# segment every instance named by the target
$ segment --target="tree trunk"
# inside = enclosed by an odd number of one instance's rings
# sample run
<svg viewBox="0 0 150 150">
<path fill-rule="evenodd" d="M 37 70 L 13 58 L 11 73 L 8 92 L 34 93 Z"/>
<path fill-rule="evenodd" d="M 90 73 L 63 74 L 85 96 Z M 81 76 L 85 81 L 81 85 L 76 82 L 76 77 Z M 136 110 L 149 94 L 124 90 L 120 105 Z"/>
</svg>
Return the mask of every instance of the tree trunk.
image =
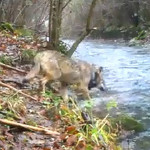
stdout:
<svg viewBox="0 0 150 150">
<path fill-rule="evenodd" d="M 49 37 L 51 37 L 51 33 L 52 25 L 51 26 L 52 18 L 52 8 L 53 0 L 50 0 L 50 4 L 49 17 Z M 50 42 L 50 39 L 49 40 Z"/>
<path fill-rule="evenodd" d="M 64 0 L 50 0 L 50 4 L 49 19 L 49 40 L 48 47 L 52 49 L 56 49 L 56 51 L 59 44 L 59 41 L 61 30 L 62 15 L 63 1 Z"/>
<path fill-rule="evenodd" d="M 70 57 L 72 56 L 74 52 L 77 48 L 79 44 L 83 41 L 86 36 L 90 34 L 89 33 L 92 31 L 91 30 L 83 32 L 79 38 L 75 41 L 69 50 L 67 56 Z"/>
<path fill-rule="evenodd" d="M 80 37 L 76 40 L 68 52 L 67 56 L 70 57 L 71 57 L 74 52 L 78 46 L 82 41 L 83 39 L 84 41 L 85 37 L 89 35 L 94 28 L 90 28 L 92 16 L 93 16 L 93 11 L 96 5 L 97 0 L 93 0 L 90 6 L 90 8 L 87 19 L 86 26 L 85 32 L 84 30 Z"/>
<path fill-rule="evenodd" d="M 53 4 L 53 0 L 50 0 L 49 3 L 50 3 L 49 16 L 49 38 L 48 42 L 49 40 L 47 48 L 48 47 L 50 49 L 54 48 L 53 47 L 51 43 L 52 31 L 52 16 L 53 10 L 52 12 Z"/>
<path fill-rule="evenodd" d="M 4 3 L 3 5 L 3 0 L 0 0 L 0 22 L 5 21 L 5 16 L 4 18 L 5 14 L 4 16 L 5 13 L 3 8 L 4 6 L 3 7 Z"/>
<path fill-rule="evenodd" d="M 63 2 L 62 0 L 59 0 L 58 7 L 58 21 L 57 32 L 58 36 L 57 34 L 58 41 L 59 43 L 59 40 L 61 33 L 62 17 L 62 14 Z"/>
<path fill-rule="evenodd" d="M 51 37 L 50 36 L 52 45 L 55 49 L 57 42 L 57 1 L 59 0 L 54 0 L 52 6 L 52 23 L 51 21 L 52 24 Z"/>
</svg>

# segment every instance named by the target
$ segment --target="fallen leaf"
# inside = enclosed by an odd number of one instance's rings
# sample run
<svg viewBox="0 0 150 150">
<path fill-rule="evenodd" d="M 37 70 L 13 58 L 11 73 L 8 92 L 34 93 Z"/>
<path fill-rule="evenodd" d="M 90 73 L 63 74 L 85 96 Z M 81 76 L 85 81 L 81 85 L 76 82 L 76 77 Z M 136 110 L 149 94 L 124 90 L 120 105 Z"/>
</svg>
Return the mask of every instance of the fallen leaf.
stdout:
<svg viewBox="0 0 150 150">
<path fill-rule="evenodd" d="M 51 148 L 43 148 L 43 150 L 51 150 Z"/>
<path fill-rule="evenodd" d="M 68 146 L 74 146 L 76 144 L 77 140 L 77 139 L 76 135 L 72 135 L 67 139 L 66 144 Z"/>
<path fill-rule="evenodd" d="M 78 145 L 77 145 L 75 150 L 86 150 L 86 145 L 85 141 L 80 141 Z"/>
<path fill-rule="evenodd" d="M 3 44 L 1 44 L 0 47 L 0 51 L 5 51 L 6 50 L 6 46 Z"/>
<path fill-rule="evenodd" d="M 75 133 L 76 129 L 76 127 L 74 126 L 68 126 L 68 128 L 67 126 L 65 130 L 69 133 Z"/>
<path fill-rule="evenodd" d="M 66 140 L 67 134 L 61 134 L 60 136 L 60 140 Z"/>
<path fill-rule="evenodd" d="M 54 142 L 53 147 L 59 149 L 60 147 L 59 143 L 58 142 Z"/>
</svg>

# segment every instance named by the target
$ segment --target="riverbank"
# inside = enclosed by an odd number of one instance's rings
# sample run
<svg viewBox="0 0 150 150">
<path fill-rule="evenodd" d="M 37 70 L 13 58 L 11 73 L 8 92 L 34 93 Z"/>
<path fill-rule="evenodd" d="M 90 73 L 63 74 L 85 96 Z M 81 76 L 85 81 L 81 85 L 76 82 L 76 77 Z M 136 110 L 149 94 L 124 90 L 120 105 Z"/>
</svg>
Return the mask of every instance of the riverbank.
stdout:
<svg viewBox="0 0 150 150">
<path fill-rule="evenodd" d="M 52 147 L 56 144 L 59 148 L 63 145 L 67 145 L 68 140 L 70 141 L 72 138 L 69 131 L 75 131 L 72 135 L 77 135 L 77 139 L 73 137 L 73 145 L 68 147 L 74 149 L 78 142 L 78 138 L 81 137 L 81 146 L 92 146 L 92 148 L 97 146 L 97 139 L 90 138 L 90 141 L 85 138 L 96 134 L 96 137 L 101 144 L 101 139 L 106 147 L 110 146 L 121 148 L 116 144 L 116 140 L 120 135 L 120 129 L 121 125 L 117 126 L 111 127 L 111 122 L 108 114 L 107 107 L 107 103 L 105 105 L 101 105 L 100 101 L 109 103 L 112 99 L 112 95 L 108 95 L 113 91 L 111 89 L 113 88 L 115 94 L 118 87 L 115 87 L 116 83 L 115 80 L 120 78 L 122 76 L 114 76 L 114 79 L 108 78 L 114 75 L 114 70 L 118 70 L 115 65 L 119 65 L 119 61 L 115 63 L 115 60 L 119 56 L 118 49 L 125 48 L 120 45 L 107 44 L 103 41 L 104 43 L 92 40 L 81 43 L 77 51 L 74 56 L 87 61 L 104 67 L 104 75 L 109 92 L 107 92 L 104 94 L 95 92 L 97 93 L 93 95 L 94 108 L 92 107 L 96 113 L 99 114 L 96 118 L 95 115 L 92 116 L 93 124 L 87 124 L 83 117 L 81 112 L 85 109 L 80 109 L 80 107 L 75 107 L 75 111 L 72 107 L 77 105 L 72 105 L 69 101 L 67 104 L 63 103 L 60 97 L 52 97 L 53 93 L 48 93 L 44 95 L 39 94 L 37 81 L 33 83 L 33 86 L 27 85 L 26 89 L 21 89 L 25 92 L 34 97 L 37 101 L 33 102 L 18 93 L 15 93 L 8 89 L 2 88 L 1 91 L 2 109 L 1 109 L 4 113 L 1 118 L 9 119 L 23 124 L 27 124 L 33 126 L 38 127 L 42 126 L 42 128 L 54 130 L 61 133 L 66 133 L 65 138 L 58 140 L 46 135 L 37 133 L 27 132 L 18 128 L 17 133 L 11 126 L 4 128 L 5 126 L 2 125 L 1 132 L 5 130 L 9 133 L 11 133 L 11 142 L 10 147 L 17 146 L 22 143 L 21 147 L 27 147 L 29 150 L 33 147 L 44 148 L 48 148 Z M 23 70 L 30 70 L 32 60 L 38 47 L 38 43 L 32 42 L 30 43 L 23 38 L 19 39 L 15 36 L 9 34 L 5 34 L 5 36 L 1 34 L 1 40 L 3 44 L 1 46 L 1 61 L 7 64 Z M 6 68 L 1 68 L 1 79 L 6 78 L 10 80 L 13 77 L 21 76 L 22 75 Z M 4 141 L 2 139 L 3 145 L 9 146 L 9 142 L 6 135 L 3 133 Z M 88 127 L 89 135 L 85 137 L 85 130 L 83 130 L 83 125 L 90 126 L 90 131 Z M 20 84 L 15 84 L 13 81 L 9 84 L 17 89 L 20 89 Z M 102 127 L 102 129 L 105 129 L 100 131 L 101 138 L 99 140 L 99 130 L 93 130 Z M 115 107 L 110 113 L 112 116 L 112 112 L 117 113 Z M 104 122 L 99 125 L 101 126 L 96 126 L 97 122 Z M 100 108 L 106 108 L 101 112 L 103 113 L 99 112 Z M 111 55 L 109 49 L 114 53 L 114 56 Z M 110 60 L 110 56 L 114 61 L 113 63 L 108 60 Z M 107 69 L 110 62 L 112 66 L 107 70 Z M 120 55 L 124 57 L 124 51 L 122 54 L 120 50 Z M 110 106 L 116 106 L 114 101 Z M 91 104 L 87 103 L 88 108 L 92 106 Z M 118 104 L 119 97 L 115 100 Z M 103 60 L 108 61 L 109 63 L 104 63 Z M 15 141 L 16 138 L 19 143 L 17 143 Z M 109 98 L 110 99 L 105 99 L 105 96 Z M 15 82 L 19 83 L 19 79 Z M 114 85 L 114 87 L 110 87 L 110 85 Z M 104 54 L 100 55 L 101 51 Z M 110 72 L 107 76 L 107 71 Z M 105 54 L 106 51 L 109 54 Z M 26 65 L 23 63 L 29 63 Z M 7 113 L 11 111 L 11 114 Z M 53 122 L 54 119 L 57 122 Z M 119 99 L 122 100 L 122 97 Z M 94 106 L 97 105 L 97 108 Z M 97 109 L 99 111 L 95 111 Z M 34 139 L 34 143 L 32 142 Z M 51 109 L 56 108 L 58 109 Z"/>
<path fill-rule="evenodd" d="M 75 101 L 71 99 L 67 102 L 64 102 L 61 97 L 57 96 L 52 92 L 48 91 L 45 93 L 40 93 L 38 89 L 39 85 L 39 81 L 37 80 L 33 81 L 33 84 L 26 84 L 25 86 L 20 82 L 22 77 L 29 71 L 31 67 L 31 63 L 36 52 L 38 48 L 38 44 L 34 41 L 30 42 L 25 40 L 27 38 L 19 38 L 15 35 L 5 32 L 0 32 L 0 40 L 2 44 L 0 46 L 0 60 L 1 64 L 0 71 L 1 75 L 0 90 L 0 97 L 1 105 L 0 109 L 1 113 L 0 126 L 1 127 L 0 132 L 1 139 L 0 140 L 0 147 L 4 149 L 15 149 L 19 147 L 21 149 L 36 149 L 41 150 L 45 149 L 49 150 L 54 149 L 60 150 L 64 149 L 75 150 L 98 149 L 103 148 L 108 149 L 110 146 L 112 150 L 120 149 L 116 141 L 119 136 L 118 128 L 116 124 L 112 127 L 110 119 L 108 113 L 105 117 L 101 118 L 96 117 L 92 112 L 92 103 L 85 101 L 86 105 L 85 109 L 81 109 Z"/>
<path fill-rule="evenodd" d="M 73 56 L 97 65 L 103 66 L 104 70 L 104 77 L 108 90 L 107 94 L 100 93 L 95 97 L 94 106 L 94 110 L 97 115 L 103 115 L 107 114 L 105 107 L 106 103 L 112 100 L 116 100 L 118 104 L 118 109 L 111 111 L 111 115 L 117 115 L 121 113 L 128 114 L 144 124 L 146 130 L 140 134 L 136 134 L 126 139 L 123 144 L 128 145 L 128 139 L 130 144 L 129 145 L 131 149 L 136 150 L 149 150 L 149 139 L 150 141 L 149 134 L 150 128 L 149 109 L 150 105 L 149 100 L 150 88 L 149 84 L 150 82 L 149 77 L 150 65 L 150 52 L 149 48 L 143 48 L 140 46 L 134 47 L 130 47 L 125 45 L 116 44 L 112 41 L 107 43 L 96 40 L 97 41 L 92 40 L 88 40 L 81 43 L 78 48 L 76 53 Z M 127 146 L 125 150 L 128 150 Z"/>
<path fill-rule="evenodd" d="M 111 26 L 104 29 L 98 30 L 93 31 L 87 39 L 92 39 L 96 40 L 98 39 L 102 39 L 109 42 L 114 41 L 115 44 L 117 42 L 119 44 L 125 43 L 128 46 L 138 46 L 145 47 L 149 48 L 150 46 L 150 29 L 148 27 L 144 26 L 140 26 L 134 27 L 135 26 L 126 27 L 122 27 L 118 28 L 114 26 Z"/>
</svg>

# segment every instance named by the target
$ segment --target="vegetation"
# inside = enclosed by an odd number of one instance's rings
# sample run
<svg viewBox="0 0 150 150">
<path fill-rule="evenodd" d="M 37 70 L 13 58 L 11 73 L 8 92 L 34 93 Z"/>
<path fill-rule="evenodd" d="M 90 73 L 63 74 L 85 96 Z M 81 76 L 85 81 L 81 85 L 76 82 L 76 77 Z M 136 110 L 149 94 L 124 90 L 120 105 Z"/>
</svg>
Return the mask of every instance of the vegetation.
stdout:
<svg viewBox="0 0 150 150">
<path fill-rule="evenodd" d="M 24 98 L 18 97 L 20 96 L 16 93 L 12 93 L 12 96 L 11 94 L 8 96 L 3 97 L 1 101 L 1 105 L 0 107 L 1 111 L 5 116 L 8 119 L 13 119 L 13 118 L 15 119 L 25 115 L 26 113 L 26 108 Z"/>
<path fill-rule="evenodd" d="M 12 24 L 11 24 L 7 22 L 1 22 L 0 27 L 1 32 L 2 31 L 5 30 L 12 33 L 14 32 L 14 28 L 13 28 Z"/>
<path fill-rule="evenodd" d="M 23 28 L 17 28 L 16 27 L 15 32 L 18 36 L 24 37 L 28 36 L 26 37 L 33 37 L 34 35 L 34 34 L 33 30 L 32 30 L 25 28 L 21 27 Z"/>
<path fill-rule="evenodd" d="M 48 1 L 46 0 L 42 1 L 37 0 L 36 2 L 30 1 L 25 1 L 21 0 L 20 2 L 16 1 L 8 3 L 2 0 L 0 7 L 1 7 L 0 20 L 1 22 L 0 29 L 9 31 L 14 33 L 14 26 L 16 29 L 16 33 L 22 36 L 33 36 L 33 34 L 46 35 L 49 29 L 49 39 L 48 49 L 57 49 L 58 51 L 63 47 L 59 48 L 60 40 L 61 37 L 71 37 L 78 38 L 73 45 L 67 50 L 68 56 L 71 56 L 78 46 L 82 40 L 91 34 L 91 37 L 96 38 L 123 38 L 129 40 L 134 37 L 138 37 L 135 40 L 139 39 L 140 34 L 142 33 L 142 35 L 149 30 L 149 20 L 150 22 L 149 13 L 150 13 L 148 5 L 148 0 L 140 1 L 136 0 L 132 2 L 128 0 L 124 1 L 124 0 L 119 1 L 119 0 L 112 1 L 106 0 L 107 1 L 91 0 L 57 0 L 59 1 L 53 0 Z M 50 24 L 45 26 L 45 22 L 50 21 Z M 40 9 L 37 9 L 39 5 Z M 8 8 L 11 11 L 7 11 Z M 146 37 L 142 37 L 142 39 Z M 119 12 L 122 11 L 122 13 Z"/>
<path fill-rule="evenodd" d="M 32 63 L 34 58 L 36 54 L 36 51 L 32 49 L 22 49 L 21 55 L 20 56 L 21 58 L 21 62 L 25 64 L 30 63 Z"/>
<path fill-rule="evenodd" d="M 18 78 L 16 82 L 13 78 L 13 81 L 19 84 L 16 85 L 12 84 L 8 85 L 0 81 L 0 86 L 6 86 L 7 88 L 2 87 L 0 90 L 0 99 L 1 103 L 0 108 L 0 117 L 1 115 L 0 124 L 1 128 L 0 133 L 1 133 L 5 130 L 7 130 L 12 138 L 11 139 L 11 144 L 9 144 L 9 140 L 5 138 L 6 134 L 1 134 L 3 144 L 2 147 L 10 147 L 13 149 L 18 146 L 15 140 L 16 138 L 23 143 L 22 147 L 26 147 L 31 150 L 35 145 L 33 144 L 29 144 L 31 140 L 30 135 L 34 135 L 31 131 L 34 126 L 35 130 L 44 130 L 48 131 L 45 126 L 49 125 L 51 122 L 51 127 L 56 128 L 59 134 L 60 134 L 59 138 L 54 138 L 54 141 L 51 143 L 44 134 L 41 133 L 40 135 L 45 142 L 50 143 L 47 148 L 54 147 L 66 149 L 74 149 L 78 150 L 83 149 L 96 149 L 110 147 L 115 150 L 120 149 L 116 142 L 117 136 L 115 133 L 117 131 L 112 128 L 108 115 L 104 119 L 100 119 L 95 117 L 92 112 L 92 102 L 87 102 L 83 111 L 73 99 L 71 99 L 67 102 L 62 100 L 62 98 L 57 96 L 50 91 L 48 91 L 40 96 L 40 102 L 30 102 L 29 98 L 35 100 L 34 96 L 38 96 L 37 86 L 36 85 L 32 91 L 31 89 L 24 94 L 16 89 L 21 86 Z M 27 62 L 32 60 L 36 52 L 32 49 L 35 48 L 35 44 L 29 46 L 27 41 L 22 44 L 22 39 L 18 43 L 19 36 L 14 39 L 14 35 L 10 35 L 7 38 L 7 33 L 1 33 L 1 37 L 2 42 L 7 39 L 12 46 L 17 45 L 17 57 L 15 54 L 15 57 Z M 11 69 L 4 65 L 2 65 L 1 72 L 1 77 L 8 76 L 13 76 L 20 72 L 20 70 Z M 18 128 L 18 121 L 23 128 L 27 125 L 28 131 L 23 132 L 19 124 Z M 6 64 L 6 58 L 2 55 L 2 62 Z M 10 46 L 6 44 L 3 50 L 4 52 Z M 13 130 L 12 125 L 16 127 L 17 131 Z M 110 103 L 109 108 L 114 105 L 114 103 Z M 68 47 L 62 43 L 61 43 L 62 47 Z M 38 133 L 34 136 L 38 139 Z M 25 138 L 19 138 L 19 136 L 25 136 Z M 10 54 L 12 53 L 13 49 L 10 49 Z M 2 123 L 4 123 L 8 126 L 3 126 Z M 28 49 L 23 49 L 23 47 L 28 47 Z M 44 127 L 43 125 L 43 121 L 45 122 Z M 10 85 L 14 86 L 16 87 L 10 87 Z M 38 129 L 40 125 L 42 128 Z M 6 80 L 11 82 L 11 77 L 10 80 Z M 40 147 L 38 144 L 36 147 Z M 29 94 L 32 95 L 32 96 L 27 95 Z M 24 135 L 25 132 L 27 135 Z M 24 98 L 27 96 L 28 98 Z M 31 133 L 29 135 L 27 133 Z M 21 47 L 20 49 L 19 44 Z"/>
<path fill-rule="evenodd" d="M 5 64 L 11 65 L 13 60 L 12 59 L 11 57 L 5 55 L 1 55 L 0 58 L 0 62 L 4 63 Z"/>
<path fill-rule="evenodd" d="M 69 45 L 68 45 L 64 42 L 60 40 L 56 47 L 57 47 L 57 51 L 58 51 L 66 55 L 67 55 L 67 54 L 69 50 Z"/>
<path fill-rule="evenodd" d="M 144 43 L 150 43 L 150 34 L 149 30 L 150 20 L 149 0 L 145 0 L 141 1 L 137 0 L 132 1 L 128 0 L 116 0 L 112 1 L 108 0 L 103 1 L 95 0 L 38 0 L 34 1 L 28 0 L 9 0 L 5 1 L 0 1 L 0 79 L 0 146 L 3 149 L 12 149 L 21 148 L 47 150 L 53 149 L 64 150 L 96 150 L 103 149 L 122 150 L 117 141 L 122 130 L 140 132 L 144 130 L 144 128 L 142 124 L 131 117 L 124 114 L 116 118 L 112 118 L 109 112 L 112 107 L 117 107 L 116 101 L 110 101 L 107 105 L 108 114 L 103 118 L 98 118 L 93 115 L 93 102 L 85 101 L 85 106 L 81 109 L 78 103 L 71 98 L 67 102 L 62 100 L 62 98 L 50 91 L 42 94 L 37 90 L 38 84 L 36 83 L 32 84 L 35 86 L 29 88 L 28 84 L 24 85 L 23 86 L 19 79 L 14 78 L 17 76 L 24 76 L 25 72 L 21 68 L 29 70 L 28 64 L 32 63 L 33 59 L 42 43 L 42 38 L 46 37 L 48 44 L 44 49 L 53 49 L 65 54 L 69 57 L 71 57 L 81 42 L 86 38 L 102 38 L 107 39 L 122 38 L 126 40 L 130 40 L 129 45 L 140 45 Z M 64 43 L 62 38 L 71 38 L 76 39 L 71 47 Z M 17 68 L 13 68 L 11 65 L 15 66 Z M 48 26 L 45 22 L 49 22 Z M 9 84 L 3 82 L 11 82 Z"/>
<path fill-rule="evenodd" d="M 116 125 L 116 123 L 119 124 L 119 121 L 123 129 L 127 130 L 128 131 L 133 131 L 137 132 L 135 133 L 140 132 L 144 130 L 144 128 L 143 124 L 134 119 L 134 118 L 127 115 L 121 115 L 116 118 L 111 120 L 112 122 L 112 124 Z"/>
</svg>

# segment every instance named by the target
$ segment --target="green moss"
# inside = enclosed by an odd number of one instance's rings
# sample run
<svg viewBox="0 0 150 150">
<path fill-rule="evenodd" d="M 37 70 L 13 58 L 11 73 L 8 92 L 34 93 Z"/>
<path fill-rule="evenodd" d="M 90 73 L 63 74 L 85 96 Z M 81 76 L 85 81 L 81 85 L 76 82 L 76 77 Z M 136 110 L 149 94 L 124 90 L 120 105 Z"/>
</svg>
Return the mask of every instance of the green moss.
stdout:
<svg viewBox="0 0 150 150">
<path fill-rule="evenodd" d="M 146 34 L 145 30 L 143 30 L 139 32 L 137 38 L 136 36 L 136 40 L 142 40 L 146 38 Z"/>
<path fill-rule="evenodd" d="M 31 49 L 26 49 L 22 51 L 21 56 L 21 62 L 24 63 L 31 63 L 33 60 L 36 54 L 36 51 Z"/>
<path fill-rule="evenodd" d="M 66 55 L 69 49 L 69 46 L 64 42 L 60 40 L 56 49 L 60 52 Z"/>
<path fill-rule="evenodd" d="M 37 123 L 33 120 L 29 119 L 31 120 L 27 120 L 26 124 L 27 122 L 27 125 L 37 126 Z"/>
<path fill-rule="evenodd" d="M 24 36 L 22 37 L 26 36 L 33 37 L 34 34 L 33 30 L 28 29 L 24 28 L 19 28 L 15 30 L 15 34 L 16 33 L 20 36 Z"/>
<path fill-rule="evenodd" d="M 142 40 L 145 36 L 145 32 L 144 34 L 145 31 L 140 27 L 130 26 L 128 27 L 124 26 L 120 27 L 114 26 L 108 26 L 103 29 L 101 30 L 96 30 L 91 33 L 90 36 L 94 38 L 98 38 L 100 37 L 106 39 L 119 38 L 123 38 L 128 40 L 135 37 L 142 38 Z"/>
<path fill-rule="evenodd" d="M 2 31 L 3 30 L 13 33 L 14 31 L 13 25 L 7 22 L 1 22 L 0 25 L 0 30 Z"/>
<path fill-rule="evenodd" d="M 1 55 L 0 58 L 0 62 L 4 63 L 5 64 L 11 65 L 13 60 L 12 59 L 11 57 L 5 55 Z"/>
<path fill-rule="evenodd" d="M 113 126 L 114 125 L 117 123 L 121 123 L 121 124 L 123 128 L 124 129 L 128 131 L 133 130 L 136 132 L 140 132 L 144 130 L 144 128 L 143 124 L 139 122 L 135 119 L 132 117 L 126 115 L 122 115 L 114 119 L 112 119 Z"/>
<path fill-rule="evenodd" d="M 2 74 L 4 73 L 2 68 L 0 66 L 0 75 L 4 75 Z"/>
</svg>

